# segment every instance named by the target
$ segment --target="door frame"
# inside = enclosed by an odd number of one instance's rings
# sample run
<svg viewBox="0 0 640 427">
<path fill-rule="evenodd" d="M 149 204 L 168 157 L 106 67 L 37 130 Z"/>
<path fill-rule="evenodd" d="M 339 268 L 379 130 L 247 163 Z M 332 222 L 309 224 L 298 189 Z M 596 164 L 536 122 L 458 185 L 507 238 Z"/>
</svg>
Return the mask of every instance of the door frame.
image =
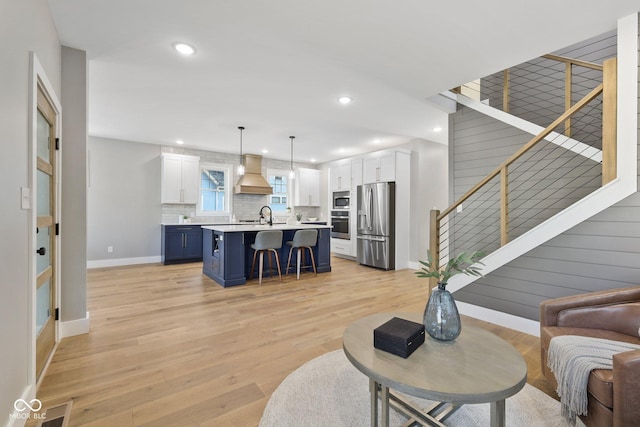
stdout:
<svg viewBox="0 0 640 427">
<path fill-rule="evenodd" d="M 29 164 L 29 171 L 28 188 L 31 194 L 26 197 L 23 193 L 23 199 L 27 198 L 29 202 L 30 215 L 28 232 L 29 240 L 28 245 L 29 255 L 28 259 L 29 267 L 28 291 L 29 311 L 29 322 L 28 329 L 30 336 L 28 347 L 29 362 L 28 383 L 33 386 L 34 397 L 37 386 L 36 357 L 36 341 L 37 337 L 36 324 L 36 312 L 37 270 L 35 254 L 37 246 L 37 236 L 35 231 L 37 226 L 37 213 L 35 206 L 37 199 L 37 107 L 38 85 L 42 88 L 45 95 L 55 111 L 56 117 L 56 138 L 61 138 L 62 112 L 61 105 L 53 87 L 35 53 L 31 50 L 29 54 L 30 64 L 29 109 L 29 130 L 28 134 Z M 57 149 L 54 154 L 56 158 L 55 181 L 55 197 L 57 201 L 55 205 L 55 219 L 59 224 L 61 220 L 60 198 L 61 194 L 61 149 Z M 53 243 L 57 255 L 54 260 L 55 266 L 55 274 L 54 279 L 55 291 L 54 306 L 60 308 L 60 277 L 61 253 L 60 236 L 56 236 Z M 59 339 L 59 320 L 54 323 L 55 333 L 55 343 L 50 356 L 54 355 Z M 44 374 L 50 361 L 50 358 L 44 365 L 40 381 L 44 378 Z"/>
</svg>

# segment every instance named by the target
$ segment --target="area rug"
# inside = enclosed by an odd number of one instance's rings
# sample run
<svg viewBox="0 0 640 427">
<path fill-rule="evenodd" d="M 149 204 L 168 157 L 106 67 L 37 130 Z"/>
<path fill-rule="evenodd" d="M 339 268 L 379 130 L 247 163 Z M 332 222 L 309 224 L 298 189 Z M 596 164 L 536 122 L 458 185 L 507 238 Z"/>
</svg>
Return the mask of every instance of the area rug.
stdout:
<svg viewBox="0 0 640 427">
<path fill-rule="evenodd" d="M 309 426 L 313 427 L 370 426 L 370 407 L 369 380 L 348 361 L 341 349 L 321 356 L 308 362 L 289 375 L 275 390 L 267 404 L 260 422 L 259 427 L 289 427 Z M 561 427 L 571 427 L 560 415 L 560 403 L 534 387 L 527 384 L 520 392 L 506 400 L 506 424 L 510 427 L 536 427 L 540 426 Z M 474 404 L 463 406 L 445 421 L 446 426 L 475 427 L 484 427 L 490 424 L 489 404 Z M 390 425 L 400 425 L 408 419 L 392 409 L 390 413 Z M 420 407 L 427 407 L 430 402 L 422 399 L 409 398 Z M 577 426 L 584 426 L 578 419 Z"/>
</svg>

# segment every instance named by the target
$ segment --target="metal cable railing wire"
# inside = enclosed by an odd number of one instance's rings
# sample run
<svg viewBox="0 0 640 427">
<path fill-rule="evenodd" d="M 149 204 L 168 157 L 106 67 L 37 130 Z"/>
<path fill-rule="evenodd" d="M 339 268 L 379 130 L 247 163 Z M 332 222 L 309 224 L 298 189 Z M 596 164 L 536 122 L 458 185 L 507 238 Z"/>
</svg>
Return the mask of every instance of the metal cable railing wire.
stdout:
<svg viewBox="0 0 640 427">
<path fill-rule="evenodd" d="M 548 58 L 538 58 L 509 69 L 509 113 L 542 126 L 546 126 L 564 112 L 565 106 L 564 92 L 565 76 L 565 64 Z M 596 85 L 602 82 L 602 72 L 575 64 L 572 68 L 572 100 L 581 99 Z M 504 75 L 501 71 L 481 79 L 481 88 L 476 99 L 487 99 L 489 104 L 499 109 L 503 108 Z"/>
<path fill-rule="evenodd" d="M 447 258 L 447 253 L 458 253 L 463 250 L 489 250 L 499 247 L 499 237 L 496 244 L 495 235 L 499 236 L 500 222 L 499 207 L 496 214 L 495 206 L 499 204 L 500 193 L 499 186 L 499 177 L 492 180 L 477 193 L 465 202 L 462 212 L 452 212 L 442 221 L 448 225 L 445 231 L 441 226 L 441 237 L 441 261 Z M 455 243 L 451 247 L 451 241 Z"/>
<path fill-rule="evenodd" d="M 575 141 L 568 151 L 558 146 L 543 150 L 543 156 L 533 161 L 532 157 L 542 151 L 532 152 L 528 159 L 521 159 L 511 168 L 509 190 L 509 230 L 510 238 L 515 238 L 579 200 L 599 187 L 601 182 L 601 165 L 595 155 L 590 156 L 584 155 L 592 147 L 584 146 L 580 151 L 575 148 L 581 144 Z M 527 177 L 534 173 L 534 179 Z M 590 123 L 582 123 L 586 126 Z"/>
<path fill-rule="evenodd" d="M 565 164 L 559 163 L 557 159 L 562 159 L 564 156 L 558 156 L 558 153 L 575 153 L 576 158 L 582 158 L 587 161 L 595 157 L 585 154 L 591 150 L 596 156 L 600 151 L 593 150 L 592 147 L 585 145 L 578 141 L 572 140 L 571 145 L 563 144 L 561 147 L 557 145 L 553 145 L 554 141 L 564 140 L 563 136 L 558 134 L 552 140 L 552 142 L 538 144 L 537 148 L 531 150 L 520 158 L 517 163 L 526 163 L 527 167 L 527 171 L 518 172 L 516 167 L 510 167 L 510 175 L 513 177 L 513 181 L 518 182 L 517 178 L 524 173 L 531 173 L 532 168 L 534 171 L 539 164 L 544 164 L 547 169 L 551 167 L 553 171 L 561 169 Z M 532 164 L 532 157 L 540 154 L 539 153 L 544 146 L 550 146 L 552 149 L 545 150 L 545 155 Z M 516 190 L 517 188 L 510 184 L 510 190 Z M 557 163 L 549 165 L 553 160 Z"/>
<path fill-rule="evenodd" d="M 537 148 L 527 153 L 510 167 L 509 206 L 510 237 L 515 238 L 542 222 L 587 194 L 572 196 L 578 190 L 598 188 L 601 174 L 600 165 L 585 153 L 594 150 L 589 146 L 575 140 L 568 144 L 564 135 L 558 133 L 550 140 L 539 143 Z M 441 232 L 441 261 L 445 261 L 452 248 L 454 253 L 463 250 L 481 250 L 490 252 L 500 247 L 500 183 L 496 176 L 475 197 L 465 201 L 463 212 L 452 212 L 446 219 L 446 232 Z M 594 130 L 601 132 L 600 118 L 602 100 L 596 99 L 579 117 L 573 118 L 572 129 L 573 133 L 594 134 Z M 550 179 L 557 179 L 564 181 L 562 186 L 550 184 Z M 528 215 L 518 216 L 519 211 L 526 211 Z M 595 173 L 586 174 L 585 171 L 597 169 Z M 547 202 L 544 207 L 534 206 L 543 202 Z M 581 159 L 577 164 L 575 159 Z M 564 171 L 560 176 L 558 171 Z"/>
</svg>

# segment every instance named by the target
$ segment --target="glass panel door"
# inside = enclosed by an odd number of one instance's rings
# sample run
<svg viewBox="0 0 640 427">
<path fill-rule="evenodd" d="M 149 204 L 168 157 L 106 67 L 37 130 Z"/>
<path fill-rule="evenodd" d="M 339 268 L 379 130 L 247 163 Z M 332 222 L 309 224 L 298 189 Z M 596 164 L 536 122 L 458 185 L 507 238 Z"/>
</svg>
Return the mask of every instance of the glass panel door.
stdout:
<svg viewBox="0 0 640 427">
<path fill-rule="evenodd" d="M 56 195 L 56 176 L 55 171 L 56 163 L 54 142 L 56 134 L 56 113 L 39 86 L 38 99 L 36 147 L 37 158 L 35 210 L 37 214 L 36 243 L 35 260 L 36 272 L 36 375 L 39 377 L 54 347 L 56 339 L 55 323 L 56 257 L 55 235 Z"/>
</svg>

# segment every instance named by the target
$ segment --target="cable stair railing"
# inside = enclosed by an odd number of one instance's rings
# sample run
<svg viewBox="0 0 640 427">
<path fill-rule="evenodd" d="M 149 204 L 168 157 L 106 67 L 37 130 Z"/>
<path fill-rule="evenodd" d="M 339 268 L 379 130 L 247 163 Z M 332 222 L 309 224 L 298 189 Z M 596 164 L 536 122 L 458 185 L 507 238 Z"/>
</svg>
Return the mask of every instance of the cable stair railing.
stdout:
<svg viewBox="0 0 640 427">
<path fill-rule="evenodd" d="M 482 251 L 488 254 L 497 250 L 616 178 L 616 116 L 617 84 L 616 79 L 617 63 L 615 58 L 606 60 L 602 65 L 546 54 L 544 58 L 565 64 L 564 112 L 448 207 L 442 211 L 435 209 L 430 212 L 430 238 L 429 249 L 436 263 L 442 265 L 462 251 Z M 573 70 L 575 66 L 602 71 L 601 82 L 593 87 L 577 103 L 572 101 L 576 91 L 572 88 Z M 509 113 L 510 95 L 509 70 L 503 73 L 502 111 Z M 460 95 L 469 97 L 468 87 L 454 89 L 460 102 Z M 480 91 L 476 90 L 479 96 L 470 95 L 480 104 Z M 579 136 L 589 143 L 577 140 Z M 437 286 L 434 280 L 429 288 Z"/>
</svg>

